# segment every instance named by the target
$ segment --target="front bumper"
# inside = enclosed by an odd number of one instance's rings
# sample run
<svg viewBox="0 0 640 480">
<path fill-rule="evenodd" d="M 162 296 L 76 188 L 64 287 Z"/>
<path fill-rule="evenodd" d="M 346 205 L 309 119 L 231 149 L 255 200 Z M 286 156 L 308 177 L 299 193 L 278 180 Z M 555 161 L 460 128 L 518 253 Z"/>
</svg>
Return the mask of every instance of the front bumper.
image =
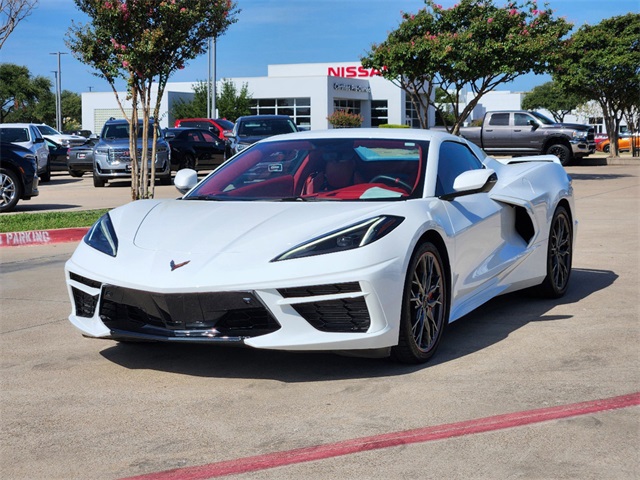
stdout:
<svg viewBox="0 0 640 480">
<path fill-rule="evenodd" d="M 294 350 L 349 350 L 385 348 L 397 344 L 401 297 L 401 288 L 389 288 L 388 279 L 397 268 L 390 263 L 379 266 L 373 271 L 350 272 L 361 281 L 344 281 L 344 277 L 322 285 L 308 284 L 301 287 L 238 289 L 232 291 L 186 292 L 156 292 L 119 286 L 94 280 L 91 273 L 85 272 L 70 260 L 65 269 L 72 310 L 69 320 L 87 336 L 119 340 L 129 339 L 181 343 L 224 343 L 271 349 Z M 378 292 L 381 286 L 384 292 L 381 298 Z"/>
<path fill-rule="evenodd" d="M 570 141 L 573 157 L 583 157 L 594 153 L 596 149 L 596 143 L 593 141 L 589 141 L 582 139 L 578 139 Z"/>
</svg>

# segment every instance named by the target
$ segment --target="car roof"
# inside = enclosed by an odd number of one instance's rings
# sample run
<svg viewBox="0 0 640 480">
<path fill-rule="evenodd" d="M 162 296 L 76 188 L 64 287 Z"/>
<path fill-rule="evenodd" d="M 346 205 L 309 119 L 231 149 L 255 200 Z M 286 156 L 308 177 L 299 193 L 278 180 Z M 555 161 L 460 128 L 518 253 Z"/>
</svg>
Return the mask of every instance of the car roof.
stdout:
<svg viewBox="0 0 640 480">
<path fill-rule="evenodd" d="M 268 137 L 260 142 L 269 142 L 287 140 L 297 140 L 331 138 L 356 138 L 379 139 L 399 139 L 421 141 L 439 140 L 437 141 L 452 140 L 466 144 L 468 143 L 465 139 L 445 132 L 429 130 L 419 129 L 354 128 L 352 129 L 338 129 L 301 131 L 293 133 L 281 134 L 276 136 Z"/>
<path fill-rule="evenodd" d="M 239 117 L 236 121 L 236 123 L 240 121 L 241 120 L 254 120 L 275 119 L 283 119 L 292 120 L 290 116 L 286 115 L 248 115 L 250 116 L 245 116 Z"/>
</svg>

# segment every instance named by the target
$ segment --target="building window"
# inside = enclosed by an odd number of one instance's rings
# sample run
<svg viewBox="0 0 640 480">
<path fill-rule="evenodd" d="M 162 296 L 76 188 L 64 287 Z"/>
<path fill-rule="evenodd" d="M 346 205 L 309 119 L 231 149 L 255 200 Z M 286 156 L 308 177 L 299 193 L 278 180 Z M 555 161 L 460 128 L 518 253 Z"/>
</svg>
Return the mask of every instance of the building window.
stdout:
<svg viewBox="0 0 640 480">
<path fill-rule="evenodd" d="M 408 98 L 405 103 L 406 119 L 404 123 L 412 128 L 421 128 L 419 112 L 415 109 L 413 103 Z"/>
<path fill-rule="evenodd" d="M 340 110 L 355 114 L 361 114 L 361 102 L 358 100 L 340 100 L 336 99 L 334 102 L 334 111 Z"/>
<path fill-rule="evenodd" d="M 373 100 L 371 103 L 371 127 L 377 127 L 383 124 L 388 124 L 388 102 L 385 100 Z"/>
<path fill-rule="evenodd" d="M 302 98 L 289 98 L 267 99 L 252 99 L 251 114 L 256 115 L 265 115 L 269 114 L 282 115 L 287 115 L 291 117 L 296 125 L 300 127 L 310 127 L 311 121 L 311 116 L 310 97 Z"/>
</svg>

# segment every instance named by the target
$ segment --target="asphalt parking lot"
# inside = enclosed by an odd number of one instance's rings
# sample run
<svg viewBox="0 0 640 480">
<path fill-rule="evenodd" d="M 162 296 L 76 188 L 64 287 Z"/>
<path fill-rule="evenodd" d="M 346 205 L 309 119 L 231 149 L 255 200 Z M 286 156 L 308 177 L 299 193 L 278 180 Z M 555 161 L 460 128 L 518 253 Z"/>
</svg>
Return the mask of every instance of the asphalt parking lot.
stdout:
<svg viewBox="0 0 640 480">
<path fill-rule="evenodd" d="M 85 479 L 148 478 L 203 479 L 220 477 L 250 479 L 402 479 L 425 478 L 478 479 L 640 479 L 640 310 L 639 303 L 640 165 L 568 166 L 574 181 L 579 228 L 571 284 L 567 295 L 558 301 L 541 300 L 521 292 L 501 297 L 451 325 L 433 362 L 417 367 L 400 366 L 381 359 L 364 359 L 325 354 L 301 354 L 203 346 L 126 344 L 83 338 L 66 319 L 70 309 L 62 268 L 75 247 L 75 243 L 0 248 L 0 335 L 1 361 L 0 445 L 1 477 L 9 479 Z M 40 197 L 19 204 L 15 212 L 113 207 L 130 201 L 127 182 L 96 190 L 88 176 L 78 180 L 55 172 L 51 183 L 42 185 Z M 157 186 L 156 198 L 170 198 L 179 195 L 173 187 Z"/>
</svg>

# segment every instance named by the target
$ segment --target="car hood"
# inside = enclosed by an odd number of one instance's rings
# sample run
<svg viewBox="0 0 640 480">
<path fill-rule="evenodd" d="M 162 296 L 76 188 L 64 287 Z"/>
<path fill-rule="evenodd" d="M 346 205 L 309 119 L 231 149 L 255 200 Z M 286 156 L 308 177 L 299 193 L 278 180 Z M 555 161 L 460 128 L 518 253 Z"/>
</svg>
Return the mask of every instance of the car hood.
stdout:
<svg viewBox="0 0 640 480">
<path fill-rule="evenodd" d="M 384 206 L 380 203 L 336 202 L 224 202 L 188 200 L 168 200 L 150 204 L 148 211 L 141 220 L 132 240 L 135 246 L 145 250 L 209 255 L 213 256 L 230 253 L 261 257 L 262 261 L 270 259 L 303 242 L 363 219 L 375 216 Z M 142 212 L 134 215 L 123 213 L 123 217 L 135 222 Z"/>
<path fill-rule="evenodd" d="M 593 127 L 591 127 L 587 125 L 582 124 L 562 123 L 558 123 L 556 124 L 543 126 L 544 128 L 553 129 L 569 129 L 581 131 L 586 131 Z"/>
</svg>

